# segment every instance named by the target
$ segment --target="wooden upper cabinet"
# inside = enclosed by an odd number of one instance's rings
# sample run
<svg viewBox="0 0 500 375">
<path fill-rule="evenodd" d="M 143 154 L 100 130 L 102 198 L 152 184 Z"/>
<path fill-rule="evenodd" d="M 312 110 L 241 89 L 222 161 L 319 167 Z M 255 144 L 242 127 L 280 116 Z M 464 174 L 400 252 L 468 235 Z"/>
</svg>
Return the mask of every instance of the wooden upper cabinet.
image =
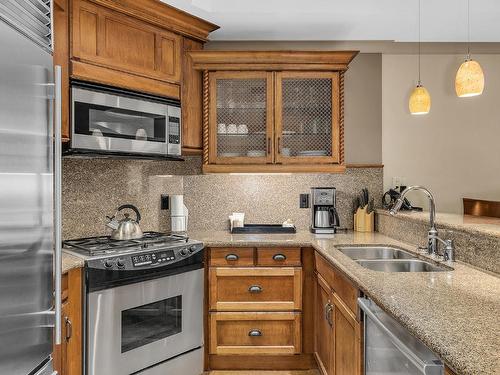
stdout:
<svg viewBox="0 0 500 375">
<path fill-rule="evenodd" d="M 275 119 L 276 162 L 284 164 L 303 163 L 340 163 L 340 116 L 339 76 L 339 72 L 277 72 L 276 77 L 276 94 Z"/>
<path fill-rule="evenodd" d="M 209 107 L 209 128 L 210 139 L 208 143 L 210 164 L 264 164 L 273 162 L 273 75 L 269 72 L 236 72 L 218 71 L 210 74 L 209 83 L 211 93 Z"/>
<path fill-rule="evenodd" d="M 203 171 L 209 172 L 344 172 L 343 105 L 344 72 L 357 53 L 352 51 L 192 51 L 190 54 L 194 68 L 203 72 Z"/>
<path fill-rule="evenodd" d="M 179 83 L 181 76 L 181 36 L 139 20 L 94 4 L 86 1 L 73 0 L 73 57 L 86 62 L 146 77 L 168 82 Z"/>
</svg>

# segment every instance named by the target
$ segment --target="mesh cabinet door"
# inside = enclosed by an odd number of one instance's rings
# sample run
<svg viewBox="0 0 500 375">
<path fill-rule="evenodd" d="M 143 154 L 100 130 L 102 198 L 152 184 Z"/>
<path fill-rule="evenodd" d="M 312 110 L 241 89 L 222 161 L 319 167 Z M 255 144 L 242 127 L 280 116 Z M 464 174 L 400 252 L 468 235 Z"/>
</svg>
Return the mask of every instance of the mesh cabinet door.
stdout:
<svg viewBox="0 0 500 375">
<path fill-rule="evenodd" d="M 276 89 L 276 161 L 282 163 L 339 163 L 339 140 L 339 75 L 335 72 L 282 72 L 277 74 Z"/>
<path fill-rule="evenodd" d="M 217 164 L 260 164 L 273 162 L 273 98 L 272 73 L 264 72 L 219 72 L 210 73 L 210 133 L 209 152 L 210 162 Z"/>
</svg>

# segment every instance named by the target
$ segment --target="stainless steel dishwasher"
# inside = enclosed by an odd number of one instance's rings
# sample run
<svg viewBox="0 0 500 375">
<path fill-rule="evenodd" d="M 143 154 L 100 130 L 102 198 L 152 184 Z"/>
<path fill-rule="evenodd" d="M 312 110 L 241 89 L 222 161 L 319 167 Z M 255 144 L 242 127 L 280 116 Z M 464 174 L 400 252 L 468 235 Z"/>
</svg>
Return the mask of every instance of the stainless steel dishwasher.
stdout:
<svg viewBox="0 0 500 375">
<path fill-rule="evenodd" d="M 358 298 L 358 304 L 364 313 L 364 375 L 423 375 L 444 375 L 444 366 L 440 359 L 419 340 L 413 336 L 400 324 L 396 320 L 386 313 L 372 301 L 366 298 Z"/>
</svg>

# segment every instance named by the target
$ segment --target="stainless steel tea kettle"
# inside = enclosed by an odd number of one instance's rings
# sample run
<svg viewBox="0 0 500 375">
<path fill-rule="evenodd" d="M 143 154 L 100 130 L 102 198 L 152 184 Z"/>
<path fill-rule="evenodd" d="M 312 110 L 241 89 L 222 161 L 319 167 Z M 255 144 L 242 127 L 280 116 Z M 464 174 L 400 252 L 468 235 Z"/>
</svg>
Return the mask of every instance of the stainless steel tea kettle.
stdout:
<svg viewBox="0 0 500 375">
<path fill-rule="evenodd" d="M 136 207 L 130 204 L 124 204 L 118 208 L 115 214 L 112 217 L 106 216 L 109 221 L 106 225 L 112 229 L 111 238 L 115 240 L 124 240 L 137 239 L 142 237 L 143 233 L 139 225 L 141 218 L 139 211 Z M 134 211 L 136 215 L 136 219 L 134 220 L 129 217 L 129 213 L 123 213 L 124 218 L 120 220 L 117 220 L 116 217 L 120 211 L 125 209 L 130 209 Z"/>
</svg>

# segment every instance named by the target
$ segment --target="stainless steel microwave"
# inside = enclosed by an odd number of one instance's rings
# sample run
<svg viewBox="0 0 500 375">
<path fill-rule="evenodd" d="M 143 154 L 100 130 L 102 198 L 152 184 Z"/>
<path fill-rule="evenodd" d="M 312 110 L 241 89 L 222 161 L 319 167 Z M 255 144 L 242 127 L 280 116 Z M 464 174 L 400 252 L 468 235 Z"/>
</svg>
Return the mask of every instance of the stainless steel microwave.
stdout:
<svg viewBox="0 0 500 375">
<path fill-rule="evenodd" d="M 71 149 L 78 152 L 89 153 L 146 156 L 181 156 L 181 113 L 180 102 L 146 95 L 133 93 L 123 90 L 97 86 L 85 83 L 73 83 L 71 90 L 72 113 L 71 132 Z"/>
</svg>

